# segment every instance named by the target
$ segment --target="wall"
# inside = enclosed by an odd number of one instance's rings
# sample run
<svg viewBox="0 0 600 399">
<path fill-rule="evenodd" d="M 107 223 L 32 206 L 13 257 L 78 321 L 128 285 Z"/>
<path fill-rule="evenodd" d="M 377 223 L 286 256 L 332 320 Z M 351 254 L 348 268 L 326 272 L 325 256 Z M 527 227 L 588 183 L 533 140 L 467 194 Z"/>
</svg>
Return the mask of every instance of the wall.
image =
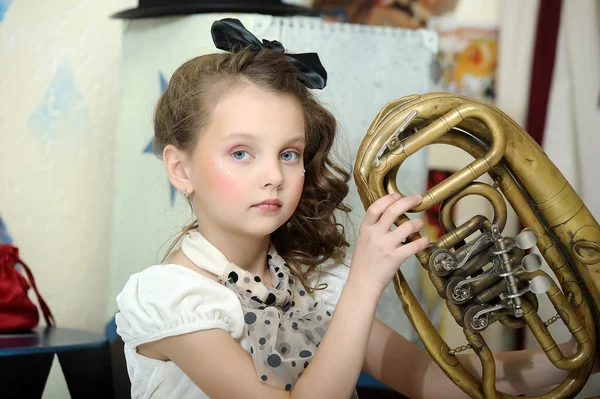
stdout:
<svg viewBox="0 0 600 399">
<path fill-rule="evenodd" d="M 12 1 L 2 0 L 0 7 L 0 213 L 25 262 L 32 268 L 39 289 L 49 305 L 59 326 L 101 331 L 106 320 L 104 311 L 107 301 L 110 220 L 112 212 L 114 147 L 119 90 L 121 23 L 107 18 L 111 13 L 137 3 L 133 0 L 81 1 L 75 0 L 55 0 L 51 2 Z M 44 397 L 53 398 L 69 397 L 60 370 L 55 361 Z"/>
</svg>

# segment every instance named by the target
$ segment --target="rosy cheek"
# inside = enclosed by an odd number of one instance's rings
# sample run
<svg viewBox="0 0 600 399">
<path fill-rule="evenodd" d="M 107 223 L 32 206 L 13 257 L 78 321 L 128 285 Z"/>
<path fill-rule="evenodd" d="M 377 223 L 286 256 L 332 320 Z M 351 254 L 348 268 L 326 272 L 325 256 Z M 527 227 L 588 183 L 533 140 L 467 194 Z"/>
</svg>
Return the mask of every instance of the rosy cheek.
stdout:
<svg viewBox="0 0 600 399">
<path fill-rule="evenodd" d="M 240 174 L 238 170 L 229 170 L 228 166 L 223 162 L 216 159 L 205 170 L 206 181 L 208 186 L 207 188 L 212 193 L 212 197 L 219 198 L 219 201 L 229 202 L 232 200 L 237 200 L 247 197 L 247 189 L 248 181 L 247 177 Z M 221 168 L 221 162 L 225 165 Z"/>
<path fill-rule="evenodd" d="M 233 198 L 240 198 L 239 196 L 243 191 L 243 182 L 239 177 L 228 175 L 220 170 L 214 174 L 213 181 L 214 190 L 219 193 L 225 196 L 226 199 Z"/>
<path fill-rule="evenodd" d="M 198 180 L 196 182 L 197 187 L 196 189 L 203 192 L 211 197 L 221 198 L 229 196 L 236 192 L 236 187 L 235 180 L 229 175 L 221 169 L 219 167 L 219 160 L 205 155 L 206 156 L 198 156 L 199 159 L 196 164 L 196 168 Z"/>
</svg>

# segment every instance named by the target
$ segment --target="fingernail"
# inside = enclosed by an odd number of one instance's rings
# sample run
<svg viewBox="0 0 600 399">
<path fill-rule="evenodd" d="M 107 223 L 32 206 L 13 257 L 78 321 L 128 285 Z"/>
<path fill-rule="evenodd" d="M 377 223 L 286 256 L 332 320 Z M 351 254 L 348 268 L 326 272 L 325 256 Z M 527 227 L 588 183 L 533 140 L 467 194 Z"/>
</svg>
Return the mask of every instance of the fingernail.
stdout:
<svg viewBox="0 0 600 399">
<path fill-rule="evenodd" d="M 416 198 L 420 201 L 424 200 L 422 199 L 424 198 L 420 195 L 416 195 Z"/>
<path fill-rule="evenodd" d="M 400 199 L 401 197 L 401 195 L 397 193 L 393 193 L 392 196 L 394 199 Z"/>
</svg>

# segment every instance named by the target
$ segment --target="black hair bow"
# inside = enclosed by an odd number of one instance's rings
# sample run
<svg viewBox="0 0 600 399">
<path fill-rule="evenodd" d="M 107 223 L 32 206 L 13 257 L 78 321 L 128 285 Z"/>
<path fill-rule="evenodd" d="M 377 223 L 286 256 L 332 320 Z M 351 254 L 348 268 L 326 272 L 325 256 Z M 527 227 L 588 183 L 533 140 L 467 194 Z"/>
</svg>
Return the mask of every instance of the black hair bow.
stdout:
<svg viewBox="0 0 600 399">
<path fill-rule="evenodd" d="M 211 30 L 213 41 L 217 48 L 229 52 L 234 53 L 242 49 L 247 48 L 256 51 L 266 48 L 276 50 L 282 52 L 294 65 L 298 71 L 297 77 L 300 82 L 310 89 L 322 89 L 326 86 L 327 73 L 316 53 L 289 54 L 285 52 L 283 45 L 277 41 L 271 41 L 263 39 L 262 42 L 246 29 L 240 21 L 236 19 L 226 18 L 213 23 Z"/>
</svg>

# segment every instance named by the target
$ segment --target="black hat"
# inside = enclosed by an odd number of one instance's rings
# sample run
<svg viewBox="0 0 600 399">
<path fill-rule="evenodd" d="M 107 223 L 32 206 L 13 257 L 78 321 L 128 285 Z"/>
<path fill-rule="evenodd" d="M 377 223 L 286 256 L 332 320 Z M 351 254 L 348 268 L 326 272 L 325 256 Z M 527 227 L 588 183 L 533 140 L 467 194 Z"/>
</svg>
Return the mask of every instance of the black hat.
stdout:
<svg viewBox="0 0 600 399">
<path fill-rule="evenodd" d="M 143 18 L 149 18 L 178 15 L 186 15 L 198 13 L 255 13 L 275 15 L 286 15 L 305 14 L 312 11 L 308 8 L 284 3 L 280 0 L 173 0 L 139 0 L 137 8 L 125 10 L 112 15 L 111 18 L 122 18 L 126 19 Z"/>
</svg>

